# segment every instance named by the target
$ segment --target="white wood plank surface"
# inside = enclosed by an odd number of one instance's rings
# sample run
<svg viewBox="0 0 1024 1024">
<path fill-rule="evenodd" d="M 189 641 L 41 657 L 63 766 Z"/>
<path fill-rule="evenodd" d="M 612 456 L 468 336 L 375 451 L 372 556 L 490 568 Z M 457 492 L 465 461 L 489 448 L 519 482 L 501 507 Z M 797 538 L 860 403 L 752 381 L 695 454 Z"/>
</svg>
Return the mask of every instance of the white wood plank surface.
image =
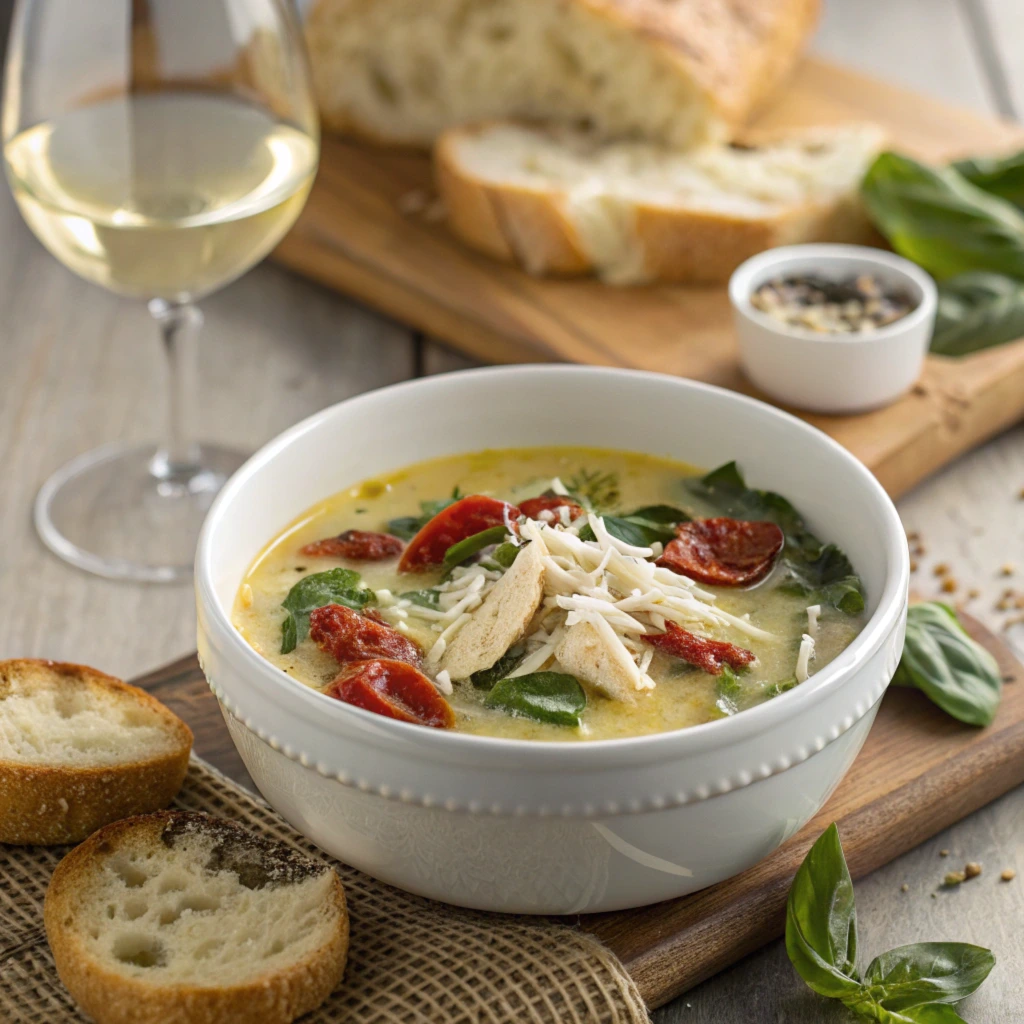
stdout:
<svg viewBox="0 0 1024 1024">
<path fill-rule="evenodd" d="M 1000 67 L 1008 96 L 1016 118 L 1024 117 L 1024 2 L 1020 0 L 975 0 L 981 7 L 990 27 L 991 43 Z"/>
</svg>

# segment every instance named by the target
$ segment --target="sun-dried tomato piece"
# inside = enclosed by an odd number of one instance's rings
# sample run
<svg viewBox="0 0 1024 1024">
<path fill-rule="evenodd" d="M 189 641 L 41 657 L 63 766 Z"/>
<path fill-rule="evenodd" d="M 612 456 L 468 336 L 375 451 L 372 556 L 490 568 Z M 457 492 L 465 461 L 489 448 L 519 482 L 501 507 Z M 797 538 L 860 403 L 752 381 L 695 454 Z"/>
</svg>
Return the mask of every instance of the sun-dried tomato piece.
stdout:
<svg viewBox="0 0 1024 1024">
<path fill-rule="evenodd" d="M 455 721 L 454 711 L 430 680 L 418 670 L 405 662 L 387 659 L 373 659 L 351 662 L 345 665 L 340 673 L 323 691 L 328 696 L 386 717 L 437 728 L 453 728 Z"/>
<path fill-rule="evenodd" d="M 521 502 L 518 507 L 521 513 L 531 519 L 544 521 L 541 516 L 541 512 L 548 511 L 553 513 L 551 522 L 558 522 L 558 509 L 563 506 L 568 507 L 570 519 L 575 519 L 583 514 L 584 510 L 578 503 L 565 496 L 553 495 L 543 495 Z"/>
<path fill-rule="evenodd" d="M 764 521 L 745 521 L 721 517 L 680 523 L 676 528 L 676 538 L 668 544 L 656 564 L 703 583 L 727 587 L 737 587 L 756 583 L 767 575 L 784 544 L 784 533 L 775 523 Z"/>
<path fill-rule="evenodd" d="M 419 666 L 422 660 L 422 651 L 416 643 L 402 633 L 376 618 L 368 616 L 342 605 L 331 604 L 312 610 L 310 617 L 310 636 L 320 649 L 332 655 L 341 663 L 377 658 L 387 658 Z"/>
<path fill-rule="evenodd" d="M 713 675 L 720 675 L 725 664 L 738 671 L 755 660 L 755 654 L 733 644 L 696 635 L 671 622 L 666 622 L 666 632 L 659 634 L 647 634 L 640 637 L 643 641 L 672 656 L 677 657 Z"/>
<path fill-rule="evenodd" d="M 325 538 L 307 545 L 301 549 L 301 553 L 308 556 L 333 557 L 370 562 L 387 560 L 400 554 L 403 548 L 403 542 L 398 538 L 388 534 L 356 530 L 348 530 L 334 537 Z"/>
<path fill-rule="evenodd" d="M 506 502 L 482 495 L 470 495 L 445 508 L 425 524 L 409 543 L 398 566 L 400 572 L 421 571 L 442 563 L 446 552 L 454 544 L 482 531 L 504 524 L 511 533 L 517 533 L 515 522 L 521 513 L 519 508 Z"/>
</svg>

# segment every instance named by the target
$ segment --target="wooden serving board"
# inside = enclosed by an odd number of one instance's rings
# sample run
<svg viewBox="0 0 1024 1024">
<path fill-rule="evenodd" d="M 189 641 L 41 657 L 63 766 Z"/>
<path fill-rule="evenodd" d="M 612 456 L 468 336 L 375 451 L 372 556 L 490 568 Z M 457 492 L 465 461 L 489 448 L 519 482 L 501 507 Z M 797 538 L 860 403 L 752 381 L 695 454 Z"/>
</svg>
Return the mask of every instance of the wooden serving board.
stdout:
<svg viewBox="0 0 1024 1024">
<path fill-rule="evenodd" d="M 439 222 L 401 212 L 404 197 L 431 190 L 430 160 L 423 154 L 373 148 L 326 139 L 319 175 L 302 217 L 274 254 L 281 263 L 451 344 L 478 359 L 494 363 L 553 360 L 657 370 L 755 393 L 739 371 L 725 288 L 658 287 L 615 289 L 591 280 L 540 280 L 464 249 Z M 895 497 L 951 459 L 1024 416 L 1024 341 L 959 360 L 931 358 L 919 389 L 885 410 L 853 417 L 806 416 L 864 461 Z M 775 128 L 871 121 L 884 126 L 894 145 L 928 160 L 1003 150 L 1024 144 L 1024 129 L 972 114 L 811 58 L 802 65 L 783 96 L 755 127 Z"/>
<path fill-rule="evenodd" d="M 838 823 L 850 869 L 855 878 L 874 870 L 1024 781 L 1024 670 L 1002 642 L 969 616 L 960 616 L 969 632 L 996 655 L 1007 683 L 1000 712 L 992 726 L 982 730 L 964 726 L 942 713 L 919 692 L 894 688 L 887 694 L 864 748 L 839 788 L 811 823 L 768 858 L 741 875 L 689 896 L 649 907 L 580 918 L 580 926 L 603 940 L 619 957 L 652 1010 L 783 933 L 785 900 L 793 877 L 809 846 L 832 820 Z M 250 789 L 253 785 L 233 746 L 216 704 L 193 655 L 135 681 L 161 699 L 189 723 L 195 734 L 195 752 Z"/>
</svg>

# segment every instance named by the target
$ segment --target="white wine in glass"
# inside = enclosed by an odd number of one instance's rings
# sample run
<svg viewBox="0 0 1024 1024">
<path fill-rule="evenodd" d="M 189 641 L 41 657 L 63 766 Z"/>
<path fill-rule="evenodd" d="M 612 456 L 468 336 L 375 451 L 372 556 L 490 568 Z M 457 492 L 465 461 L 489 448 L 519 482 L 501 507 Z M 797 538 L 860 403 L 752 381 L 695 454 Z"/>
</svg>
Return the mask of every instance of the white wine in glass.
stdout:
<svg viewBox="0 0 1024 1024">
<path fill-rule="evenodd" d="M 75 273 L 118 294 L 146 300 L 158 324 L 170 368 L 169 428 L 162 445 L 109 446 L 78 457 L 48 480 L 36 501 L 36 524 L 45 542 L 66 560 L 103 576 L 168 582 L 188 576 L 199 526 L 214 494 L 242 459 L 234 451 L 191 440 L 195 339 L 203 318 L 193 303 L 239 276 L 267 254 L 294 222 L 305 203 L 317 166 L 320 138 L 300 34 L 287 0 L 106 0 L 97 6 L 74 0 L 19 0 L 13 23 L 3 102 L 4 157 L 11 190 L 28 225 L 50 252 Z"/>
</svg>

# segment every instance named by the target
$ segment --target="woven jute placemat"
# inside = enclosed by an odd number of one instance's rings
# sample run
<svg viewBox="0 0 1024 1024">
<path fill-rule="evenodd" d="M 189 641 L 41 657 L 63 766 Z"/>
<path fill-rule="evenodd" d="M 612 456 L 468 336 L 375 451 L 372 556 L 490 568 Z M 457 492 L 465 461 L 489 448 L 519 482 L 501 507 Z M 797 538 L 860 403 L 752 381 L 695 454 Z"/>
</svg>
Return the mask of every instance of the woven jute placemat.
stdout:
<svg viewBox="0 0 1024 1024">
<path fill-rule="evenodd" d="M 268 807 L 202 761 L 195 758 L 175 806 L 228 818 L 333 864 L 344 884 L 351 917 L 351 943 L 345 979 L 330 1000 L 319 1010 L 301 1019 L 309 1024 L 482 1024 L 512 1022 L 527 1024 L 632 1024 L 649 1020 L 636 987 L 617 959 L 598 942 L 566 925 L 457 909 L 404 893 L 333 860 L 303 839 Z M 5 1024 L 69 1024 L 84 1021 L 59 981 L 43 930 L 42 906 L 49 877 L 67 848 L 0 846 L 0 1023 Z"/>
</svg>

